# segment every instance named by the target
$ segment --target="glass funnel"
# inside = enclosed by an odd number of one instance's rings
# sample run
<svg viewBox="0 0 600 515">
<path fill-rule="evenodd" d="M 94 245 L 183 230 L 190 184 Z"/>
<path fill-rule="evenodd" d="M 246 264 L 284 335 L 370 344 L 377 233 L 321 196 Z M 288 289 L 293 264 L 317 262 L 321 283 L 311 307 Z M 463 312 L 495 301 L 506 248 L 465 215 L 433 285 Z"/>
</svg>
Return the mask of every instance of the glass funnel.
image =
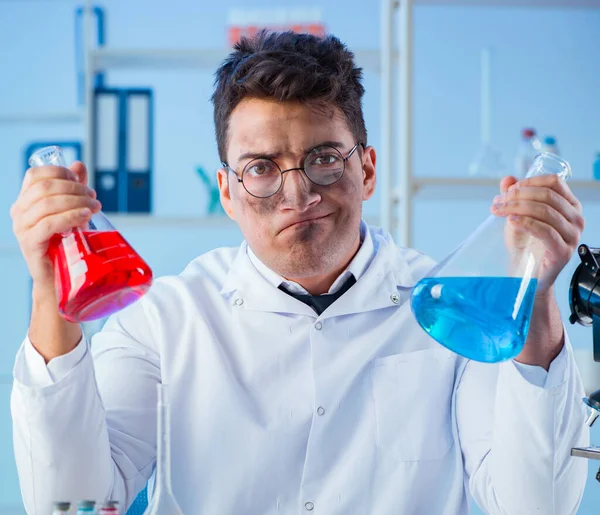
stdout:
<svg viewBox="0 0 600 515">
<path fill-rule="evenodd" d="M 112 225 L 102 212 L 97 212 L 85 226 L 74 228 L 68 232 L 55 235 L 49 242 L 48 254 L 53 263 L 59 311 L 64 318 L 70 321 L 80 323 L 105 317 L 127 306 L 146 293 L 152 283 L 152 273 L 150 268 L 116 229 Z M 39 149 L 29 158 L 30 167 L 47 166 L 67 167 L 61 148 L 56 145 Z"/>
<path fill-rule="evenodd" d="M 411 293 L 411 308 L 418 323 L 431 337 L 452 351 L 473 360 L 484 362 L 498 362 L 514 358 L 520 353 L 526 340 L 537 286 L 537 275 L 544 248 L 539 240 L 522 232 L 517 232 L 505 217 L 491 215 L 455 250 L 416 284 Z M 571 176 L 570 164 L 549 152 L 537 155 L 526 177 L 547 174 L 556 174 L 565 180 Z"/>
<path fill-rule="evenodd" d="M 172 491 L 171 476 L 171 470 L 170 423 L 170 407 L 168 391 L 168 386 L 160 383 L 157 386 L 158 399 L 157 412 L 157 448 L 156 471 L 156 480 L 152 499 L 143 515 L 184 515 L 176 500 Z"/>
</svg>

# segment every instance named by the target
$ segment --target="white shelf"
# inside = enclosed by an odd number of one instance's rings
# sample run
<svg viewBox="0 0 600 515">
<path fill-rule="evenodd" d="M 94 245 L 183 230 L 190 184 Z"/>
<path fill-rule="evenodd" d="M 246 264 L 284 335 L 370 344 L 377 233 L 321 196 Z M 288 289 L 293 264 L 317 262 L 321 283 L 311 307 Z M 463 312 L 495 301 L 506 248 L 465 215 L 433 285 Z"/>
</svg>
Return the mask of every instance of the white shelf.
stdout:
<svg viewBox="0 0 600 515">
<path fill-rule="evenodd" d="M 199 68 L 209 68 L 214 70 L 227 55 L 226 50 L 216 49 L 208 49 L 204 50 L 194 49 L 132 49 L 103 48 L 90 51 L 90 64 L 93 70 L 119 69 L 160 68 L 180 69 Z"/>
<path fill-rule="evenodd" d="M 518 7 L 529 8 L 535 7 L 544 8 L 600 8 L 600 0 L 413 0 L 415 5 L 453 6 L 465 6 L 484 7 L 488 6 L 518 8 Z"/>
<path fill-rule="evenodd" d="M 134 49 L 103 48 L 90 51 L 90 65 L 92 70 L 123 69 L 205 69 L 214 72 L 232 50 L 226 48 L 214 49 Z M 380 53 L 378 49 L 355 50 L 357 64 L 366 69 L 379 72 L 380 68 Z M 396 51 L 394 59 L 398 60 L 399 56 Z"/>
<path fill-rule="evenodd" d="M 458 199 L 491 200 L 499 191 L 500 178 L 461 178 L 415 177 L 412 181 L 414 194 L 418 195 L 418 199 L 443 199 L 447 200 Z M 581 202 L 591 200 L 600 201 L 600 181 L 588 180 L 569 180 L 568 185 Z"/>
<path fill-rule="evenodd" d="M 185 216 L 145 214 L 106 213 L 106 215 L 111 222 L 117 229 L 135 227 L 151 226 L 162 227 L 181 227 L 202 229 L 209 228 L 233 228 L 237 226 L 226 214 L 211 216 L 206 215 L 190 216 Z"/>
<path fill-rule="evenodd" d="M 31 123 L 78 123 L 83 121 L 83 110 L 74 110 L 72 111 L 41 113 L 11 113 L 0 114 L 0 124 Z"/>
</svg>

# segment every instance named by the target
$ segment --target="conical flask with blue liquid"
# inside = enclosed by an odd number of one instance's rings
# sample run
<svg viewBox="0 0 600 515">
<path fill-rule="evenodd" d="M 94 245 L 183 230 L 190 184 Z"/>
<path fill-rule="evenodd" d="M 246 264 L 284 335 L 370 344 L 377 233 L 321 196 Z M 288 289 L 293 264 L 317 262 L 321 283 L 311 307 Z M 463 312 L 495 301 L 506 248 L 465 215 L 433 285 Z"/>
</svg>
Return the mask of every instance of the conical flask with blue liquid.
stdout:
<svg viewBox="0 0 600 515">
<path fill-rule="evenodd" d="M 538 282 L 538 270 L 544 251 L 542 244 L 537 238 L 515 230 L 505 217 L 490 215 L 472 234 L 416 284 L 411 293 L 411 309 L 418 323 L 432 338 L 455 353 L 476 361 L 494 363 L 514 358 L 520 353 L 526 340 Z M 571 169 L 568 163 L 554 154 L 541 153 L 535 159 L 527 174 L 527 178 L 539 175 L 555 174 L 566 181 L 571 175 Z"/>
</svg>

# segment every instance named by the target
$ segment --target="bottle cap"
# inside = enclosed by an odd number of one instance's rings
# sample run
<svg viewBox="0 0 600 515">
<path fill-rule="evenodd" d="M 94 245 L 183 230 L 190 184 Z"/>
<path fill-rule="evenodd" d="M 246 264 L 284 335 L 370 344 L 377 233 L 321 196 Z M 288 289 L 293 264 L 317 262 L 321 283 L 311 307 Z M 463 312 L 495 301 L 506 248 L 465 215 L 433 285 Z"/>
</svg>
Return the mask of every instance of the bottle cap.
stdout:
<svg viewBox="0 0 600 515">
<path fill-rule="evenodd" d="M 119 506 L 119 501 L 115 500 L 107 500 L 102 504 L 102 508 L 105 509 L 109 509 L 118 508 Z"/>
<path fill-rule="evenodd" d="M 536 133 L 535 129 L 531 128 L 526 128 L 522 130 L 522 135 L 524 138 L 528 138 L 528 139 L 533 137 L 537 134 Z"/>
<path fill-rule="evenodd" d="M 80 509 L 92 509 L 92 511 L 95 507 L 95 501 L 89 500 L 81 500 L 77 502 L 77 508 Z"/>
<path fill-rule="evenodd" d="M 53 504 L 53 508 L 59 510 L 63 511 L 67 511 L 70 509 L 71 505 L 71 503 L 69 502 L 56 502 Z"/>
<path fill-rule="evenodd" d="M 552 136 L 547 136 L 544 141 L 546 145 L 555 145 L 556 143 L 556 138 Z"/>
</svg>

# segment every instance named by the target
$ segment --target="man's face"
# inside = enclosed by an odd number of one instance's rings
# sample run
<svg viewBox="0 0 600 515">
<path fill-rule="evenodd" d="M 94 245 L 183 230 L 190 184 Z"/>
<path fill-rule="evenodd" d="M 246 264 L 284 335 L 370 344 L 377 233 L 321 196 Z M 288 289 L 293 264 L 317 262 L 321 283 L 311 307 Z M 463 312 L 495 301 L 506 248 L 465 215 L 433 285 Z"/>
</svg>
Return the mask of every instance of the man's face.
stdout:
<svg viewBox="0 0 600 515">
<path fill-rule="evenodd" d="M 344 176 L 331 186 L 321 186 L 313 184 L 301 170 L 283 173 L 283 185 L 277 193 L 267 198 L 257 198 L 250 195 L 232 173 L 220 168 L 218 178 L 222 204 L 227 214 L 238 223 L 244 237 L 253 251 L 264 264 L 284 277 L 297 279 L 328 274 L 347 263 L 357 246 L 363 201 L 371 197 L 375 186 L 375 150 L 369 147 L 363 151 L 355 151 L 346 162 Z M 296 102 L 281 102 L 259 99 L 243 99 L 232 112 L 229 122 L 227 153 L 227 163 L 241 179 L 243 168 L 256 156 L 268 156 L 283 170 L 304 166 L 305 157 L 310 150 L 326 143 L 333 142 L 344 158 L 357 143 L 349 129 L 342 113 L 338 109 L 318 110 Z"/>
</svg>

